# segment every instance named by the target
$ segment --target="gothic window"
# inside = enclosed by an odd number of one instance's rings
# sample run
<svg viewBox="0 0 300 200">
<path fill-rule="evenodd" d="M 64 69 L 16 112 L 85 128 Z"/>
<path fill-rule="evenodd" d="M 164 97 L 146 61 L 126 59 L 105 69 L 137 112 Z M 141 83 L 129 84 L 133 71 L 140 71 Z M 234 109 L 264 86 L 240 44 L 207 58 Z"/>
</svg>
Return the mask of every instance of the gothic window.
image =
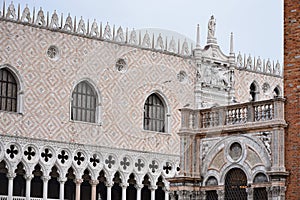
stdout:
<svg viewBox="0 0 300 200">
<path fill-rule="evenodd" d="M 0 110 L 8 111 L 17 112 L 17 95 L 18 87 L 16 79 L 15 79 L 13 74 L 7 69 L 6 68 L 2 68 L 1 70 L 0 68 Z"/>
<path fill-rule="evenodd" d="M 253 200 L 267 200 L 268 198 L 268 196 L 266 188 L 263 184 L 261 185 L 259 184 L 268 182 L 268 179 L 266 175 L 262 173 L 258 173 L 255 177 L 253 182 L 255 186 L 253 194 Z"/>
<path fill-rule="evenodd" d="M 153 93 L 147 99 L 144 106 L 144 130 L 147 130 L 159 132 L 165 132 L 166 127 L 165 126 L 165 112 L 166 106 L 162 100 L 157 94 Z"/>
<path fill-rule="evenodd" d="M 274 98 L 276 98 L 280 96 L 280 91 L 279 87 L 275 87 L 277 88 L 274 88 L 273 94 Z"/>
<path fill-rule="evenodd" d="M 95 91 L 93 87 L 86 81 L 82 81 L 77 85 L 73 91 L 72 95 L 71 110 L 71 119 L 77 121 L 89 122 L 94 123 L 96 122 L 96 108 L 97 96 Z"/>
</svg>

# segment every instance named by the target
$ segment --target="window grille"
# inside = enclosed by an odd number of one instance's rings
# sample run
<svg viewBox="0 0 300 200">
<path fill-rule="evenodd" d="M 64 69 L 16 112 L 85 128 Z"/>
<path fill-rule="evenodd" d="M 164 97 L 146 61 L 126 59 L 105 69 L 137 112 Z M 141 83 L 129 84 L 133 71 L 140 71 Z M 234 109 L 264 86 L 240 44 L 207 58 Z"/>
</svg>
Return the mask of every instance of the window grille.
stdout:
<svg viewBox="0 0 300 200">
<path fill-rule="evenodd" d="M 0 69 L 0 110 L 8 111 L 17 112 L 17 83 L 12 73 L 8 70 L 4 68 L 2 69 Z"/>
<path fill-rule="evenodd" d="M 96 101 L 97 97 L 95 92 L 93 88 L 85 81 L 83 81 L 76 86 L 72 94 L 71 120 L 95 123 L 96 119 Z"/>
<path fill-rule="evenodd" d="M 151 94 L 147 99 L 144 106 L 144 129 L 147 130 L 161 132 L 165 132 L 165 107 L 163 103 L 160 98 L 155 94 Z"/>
<path fill-rule="evenodd" d="M 235 168 L 233 169 L 231 169 L 226 176 L 225 181 L 225 200 L 247 200 L 247 195 L 246 191 L 247 185 L 247 178 L 245 174 L 241 169 Z"/>
</svg>

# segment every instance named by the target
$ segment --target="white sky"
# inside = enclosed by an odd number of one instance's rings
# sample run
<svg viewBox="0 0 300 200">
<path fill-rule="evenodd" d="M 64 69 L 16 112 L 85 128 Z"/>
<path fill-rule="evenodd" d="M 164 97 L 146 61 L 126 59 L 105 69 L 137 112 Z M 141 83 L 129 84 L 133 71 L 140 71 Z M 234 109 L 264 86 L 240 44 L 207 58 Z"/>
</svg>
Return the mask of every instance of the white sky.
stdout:
<svg viewBox="0 0 300 200">
<path fill-rule="evenodd" d="M 52 14 L 53 10 L 57 10 L 58 13 L 64 13 L 65 18 L 69 12 L 73 16 L 82 17 L 86 20 L 90 18 L 90 22 L 95 18 L 98 22 L 114 24 L 118 27 L 121 25 L 124 28 L 128 27 L 129 29 L 158 28 L 172 30 L 180 33 L 196 41 L 196 25 L 200 23 L 201 35 L 201 47 L 205 45 L 207 34 L 207 24 L 211 15 L 214 15 L 217 21 L 216 30 L 216 35 L 218 43 L 225 54 L 229 53 L 229 44 L 230 32 L 234 32 L 234 51 L 253 56 L 259 56 L 263 59 L 279 60 L 282 64 L 283 60 L 283 0 L 147 0 L 78 0 L 13 0 L 14 4 L 21 3 L 21 12 L 27 3 L 31 11 L 33 6 L 37 8 L 42 7 L 44 11 L 48 11 Z M 6 0 L 6 4 L 10 4 L 10 0 Z"/>
</svg>

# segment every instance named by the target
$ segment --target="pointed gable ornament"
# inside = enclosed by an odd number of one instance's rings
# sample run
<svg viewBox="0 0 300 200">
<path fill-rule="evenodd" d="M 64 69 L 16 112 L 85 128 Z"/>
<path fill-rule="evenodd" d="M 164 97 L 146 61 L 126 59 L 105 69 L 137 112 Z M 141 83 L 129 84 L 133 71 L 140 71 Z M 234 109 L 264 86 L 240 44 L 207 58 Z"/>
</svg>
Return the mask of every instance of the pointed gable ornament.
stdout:
<svg viewBox="0 0 300 200">
<path fill-rule="evenodd" d="M 56 12 L 56 10 L 54 10 L 54 13 L 52 15 L 50 24 L 50 28 L 59 28 L 59 20 L 58 16 Z"/>
<path fill-rule="evenodd" d="M 70 14 L 69 12 L 67 19 L 66 17 L 66 21 L 63 29 L 66 31 L 72 31 L 73 30 L 73 26 L 72 19 L 70 15 Z"/>
<path fill-rule="evenodd" d="M 24 9 L 22 13 L 21 20 L 22 22 L 26 22 L 30 23 L 31 21 L 30 11 L 28 7 L 28 4 L 26 4 L 26 7 Z"/>
<path fill-rule="evenodd" d="M 147 31 L 146 32 L 143 39 L 142 46 L 148 48 L 152 47 L 151 46 L 150 39 L 150 37 Z"/>
</svg>

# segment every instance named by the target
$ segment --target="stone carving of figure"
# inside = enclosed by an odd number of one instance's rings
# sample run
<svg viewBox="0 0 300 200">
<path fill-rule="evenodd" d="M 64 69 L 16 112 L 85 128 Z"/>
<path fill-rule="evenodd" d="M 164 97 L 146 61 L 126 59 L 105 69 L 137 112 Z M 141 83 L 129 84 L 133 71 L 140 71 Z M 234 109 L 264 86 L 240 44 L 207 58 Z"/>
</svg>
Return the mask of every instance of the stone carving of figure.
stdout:
<svg viewBox="0 0 300 200">
<path fill-rule="evenodd" d="M 269 61 L 269 58 L 266 64 L 266 73 L 271 73 L 271 69 L 272 70 L 270 59 Z"/>
<path fill-rule="evenodd" d="M 213 38 L 215 37 L 215 33 L 216 21 L 214 18 L 214 16 L 212 15 L 208 23 L 208 38 Z"/>
<path fill-rule="evenodd" d="M 148 33 L 146 30 L 146 32 L 143 39 L 142 45 L 143 47 L 147 47 L 150 48 L 151 47 L 150 38 Z"/>
<path fill-rule="evenodd" d="M 174 39 L 172 36 L 171 42 L 170 40 L 168 51 L 175 53 L 176 51 L 176 44 Z"/>
<path fill-rule="evenodd" d="M 189 51 L 188 44 L 186 40 L 186 38 L 182 46 L 181 53 L 183 55 L 189 55 Z"/>
<path fill-rule="evenodd" d="M 94 19 L 94 23 L 93 21 L 90 33 L 90 36 L 98 36 L 99 34 L 98 25 L 96 21 L 96 19 Z"/>
<path fill-rule="evenodd" d="M 265 147 L 267 150 L 270 155 L 271 153 L 271 147 L 270 145 L 271 141 L 271 137 L 270 132 L 262 132 L 260 138 L 263 143 L 264 143 Z"/>
<path fill-rule="evenodd" d="M 59 28 L 59 20 L 58 16 L 56 12 L 56 10 L 54 10 L 54 12 L 51 18 L 50 27 L 51 28 Z"/>
<path fill-rule="evenodd" d="M 23 11 L 21 19 L 22 23 L 23 21 L 24 23 L 26 18 L 27 22 L 30 22 L 31 21 L 30 12 L 30 11 L 27 4 L 26 5 L 26 6 Z"/>
<path fill-rule="evenodd" d="M 137 44 L 137 40 L 136 31 L 133 29 L 130 34 L 129 43 L 130 44 L 136 45 Z"/>
<path fill-rule="evenodd" d="M 260 58 L 261 57 L 258 57 L 256 67 L 257 71 L 261 71 L 262 67 L 262 62 Z"/>
<path fill-rule="evenodd" d="M 70 14 L 69 12 L 67 19 L 66 17 L 66 21 L 63 29 L 67 31 L 72 31 L 73 30 L 73 26 L 72 19 L 70 15 Z"/>
<path fill-rule="evenodd" d="M 242 68 L 243 66 L 243 62 L 242 55 L 240 53 L 240 51 L 237 57 L 237 66 L 238 68 Z"/>
<path fill-rule="evenodd" d="M 247 59 L 246 68 L 248 69 L 252 69 L 253 65 L 252 67 L 252 59 L 250 55 L 249 56 Z"/>
<path fill-rule="evenodd" d="M 124 40 L 124 35 L 122 27 L 120 26 L 117 31 L 117 34 L 115 40 L 118 42 L 123 42 Z"/>
<path fill-rule="evenodd" d="M 112 37 L 111 29 L 107 21 L 107 25 L 105 27 L 103 37 L 105 39 L 109 39 L 109 41 Z"/>
<path fill-rule="evenodd" d="M 278 60 L 277 61 L 277 62 L 274 68 L 274 71 L 275 75 L 280 75 L 280 64 Z"/>
<path fill-rule="evenodd" d="M 156 46 L 155 48 L 157 49 L 164 50 L 164 46 L 163 41 L 161 34 L 160 33 L 157 39 Z"/>
<path fill-rule="evenodd" d="M 78 24 L 77 33 L 87 34 L 86 33 L 85 23 L 82 17 L 81 15 L 81 17 Z"/>
<path fill-rule="evenodd" d="M 13 3 L 12 1 L 7 10 L 6 17 L 6 18 L 15 19 L 16 19 L 16 13 L 15 8 Z"/>
<path fill-rule="evenodd" d="M 42 26 L 44 26 L 46 22 L 45 23 L 45 18 L 44 13 L 42 9 L 42 7 L 40 7 L 40 11 L 39 9 L 36 21 L 36 24 Z"/>
</svg>

